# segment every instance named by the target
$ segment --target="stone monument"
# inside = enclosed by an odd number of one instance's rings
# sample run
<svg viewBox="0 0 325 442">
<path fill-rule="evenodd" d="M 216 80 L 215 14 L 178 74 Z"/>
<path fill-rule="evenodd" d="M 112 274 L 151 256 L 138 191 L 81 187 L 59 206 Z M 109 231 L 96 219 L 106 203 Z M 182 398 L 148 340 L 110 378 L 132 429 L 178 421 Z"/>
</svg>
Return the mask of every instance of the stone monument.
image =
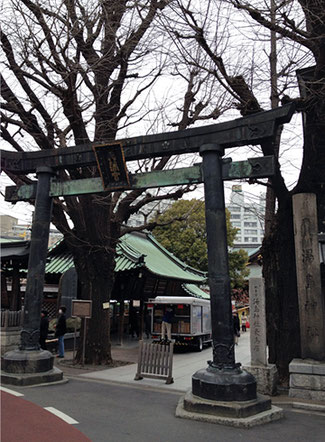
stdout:
<svg viewBox="0 0 325 442">
<path fill-rule="evenodd" d="M 293 198 L 294 226 L 296 257 L 297 281 L 299 309 L 301 344 L 301 359 L 295 359 L 289 364 L 290 380 L 289 397 L 325 401 L 325 303 L 321 288 L 320 263 L 319 255 L 316 194 L 295 194 Z"/>
<path fill-rule="evenodd" d="M 276 394 L 277 381 L 278 377 L 277 369 L 274 364 L 268 364 L 267 359 L 266 326 L 265 293 L 264 280 L 263 278 L 249 278 L 249 293 L 250 315 L 250 336 L 251 364 L 244 367 L 244 369 L 255 376 L 257 383 L 257 391 L 262 394 L 271 395 Z"/>
</svg>

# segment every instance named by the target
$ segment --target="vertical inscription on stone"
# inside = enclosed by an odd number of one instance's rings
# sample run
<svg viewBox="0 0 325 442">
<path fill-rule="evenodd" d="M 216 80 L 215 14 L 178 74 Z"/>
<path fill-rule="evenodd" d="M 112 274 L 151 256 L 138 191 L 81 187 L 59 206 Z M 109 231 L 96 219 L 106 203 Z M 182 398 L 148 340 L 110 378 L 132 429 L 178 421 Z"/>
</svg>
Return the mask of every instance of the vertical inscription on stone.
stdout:
<svg viewBox="0 0 325 442">
<path fill-rule="evenodd" d="M 294 229 L 295 239 L 296 261 L 300 327 L 301 341 L 301 357 L 321 360 L 325 360 L 325 317 L 324 300 L 322 299 L 321 286 L 318 236 L 316 196 L 313 194 L 298 194 L 293 196 Z"/>
<path fill-rule="evenodd" d="M 260 365 L 264 366 L 267 365 L 266 338 L 266 324 L 265 305 L 265 301 L 264 278 L 249 278 L 249 293 L 251 334 L 250 335 L 251 357 L 251 365 Z"/>
</svg>

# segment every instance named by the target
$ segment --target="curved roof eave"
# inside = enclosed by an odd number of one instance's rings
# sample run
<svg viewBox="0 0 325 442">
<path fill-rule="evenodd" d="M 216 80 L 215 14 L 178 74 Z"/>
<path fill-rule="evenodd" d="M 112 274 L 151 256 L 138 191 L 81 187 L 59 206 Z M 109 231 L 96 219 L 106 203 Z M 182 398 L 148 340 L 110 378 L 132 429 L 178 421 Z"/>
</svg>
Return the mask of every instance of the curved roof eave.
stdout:
<svg viewBox="0 0 325 442">
<path fill-rule="evenodd" d="M 202 283 L 206 281 L 207 277 L 206 273 L 195 269 L 187 265 L 168 251 L 148 232 L 134 233 L 134 232 L 123 235 L 117 245 L 116 252 L 116 263 L 115 272 L 122 272 L 144 267 L 149 272 L 158 277 L 192 283 Z M 62 252 L 61 251 L 63 246 L 61 239 L 50 250 L 50 260 L 46 265 L 46 272 L 57 274 L 62 273 L 74 265 L 72 256 L 69 251 Z M 55 251 L 60 252 L 56 256 Z"/>
<path fill-rule="evenodd" d="M 157 240 L 148 232 L 137 232 L 132 234 L 128 233 L 121 238 L 121 242 L 138 251 L 144 258 L 144 263 L 147 270 L 154 275 L 165 278 L 187 282 L 202 283 L 206 281 L 207 277 L 205 273 L 194 269 L 181 261 L 159 244 Z"/>
</svg>

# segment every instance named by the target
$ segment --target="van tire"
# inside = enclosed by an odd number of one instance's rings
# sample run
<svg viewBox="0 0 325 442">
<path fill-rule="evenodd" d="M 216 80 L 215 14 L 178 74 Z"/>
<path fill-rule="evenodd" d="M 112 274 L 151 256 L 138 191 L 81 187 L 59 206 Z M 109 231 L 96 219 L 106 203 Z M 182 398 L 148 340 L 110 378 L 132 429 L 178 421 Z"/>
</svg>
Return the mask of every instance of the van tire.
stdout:
<svg viewBox="0 0 325 442">
<path fill-rule="evenodd" d="M 203 349 L 203 342 L 202 337 L 199 337 L 199 339 L 198 337 L 195 345 L 195 349 L 197 352 L 201 352 Z"/>
</svg>

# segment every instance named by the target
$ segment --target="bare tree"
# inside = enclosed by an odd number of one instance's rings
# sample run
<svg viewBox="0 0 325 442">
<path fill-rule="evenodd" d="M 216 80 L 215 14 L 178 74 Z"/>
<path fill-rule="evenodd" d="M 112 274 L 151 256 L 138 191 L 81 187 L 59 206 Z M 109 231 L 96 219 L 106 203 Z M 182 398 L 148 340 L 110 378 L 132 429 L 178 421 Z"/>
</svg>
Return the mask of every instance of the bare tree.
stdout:
<svg viewBox="0 0 325 442">
<path fill-rule="evenodd" d="M 126 134 L 131 125 L 150 117 L 151 102 L 146 100 L 150 91 L 160 79 L 169 62 L 166 37 L 154 24 L 169 4 L 168 0 L 123 1 L 119 0 L 64 0 L 53 2 L 42 0 L 13 0 L 5 10 L 1 40 L 4 55 L 1 93 L 2 99 L 1 127 L 3 140 L 16 151 L 40 149 L 47 150 L 92 142 L 115 140 L 119 133 Z M 99 364 L 109 362 L 111 358 L 109 334 L 110 330 L 109 313 L 101 307 L 109 299 L 114 282 L 115 250 L 119 238 L 123 233 L 121 227 L 131 216 L 150 202 L 168 198 L 178 199 L 191 188 L 183 187 L 167 193 L 146 193 L 136 190 L 123 193 L 118 191 L 76 197 L 54 198 L 53 222 L 62 233 L 73 255 L 81 287 L 82 299 L 93 299 L 93 318 L 89 323 L 86 348 L 86 362 Z M 183 83 L 187 84 L 183 102 L 179 101 L 172 126 L 183 129 L 202 118 L 206 106 L 201 106 L 192 113 L 191 104 L 204 85 L 193 68 L 183 74 Z M 131 165 L 134 171 L 160 170 L 174 163 L 168 156 Z M 60 180 L 70 180 L 98 176 L 97 168 L 88 167 L 81 169 L 68 169 L 60 171 Z M 31 182 L 28 176 L 16 177 L 8 174 L 17 184 Z M 153 228 L 156 223 L 150 222 L 136 229 Z M 210 110 L 204 118 L 210 117 Z"/>
<path fill-rule="evenodd" d="M 243 115 L 259 112 L 267 107 L 270 96 L 273 108 L 280 102 L 295 101 L 297 110 L 303 112 L 304 130 L 303 161 L 296 186 L 289 191 L 278 163 L 275 176 L 269 182 L 277 201 L 277 216 L 272 216 L 274 204 L 270 203 L 270 222 L 263 245 L 263 267 L 266 280 L 269 356 L 270 362 L 277 364 L 281 377 L 285 382 L 288 377 L 288 364 L 295 357 L 300 357 L 299 323 L 292 213 L 292 194 L 299 192 L 312 192 L 317 195 L 319 224 L 319 231 L 324 230 L 325 208 L 324 178 L 325 170 L 324 144 L 325 126 L 325 1 L 269 1 L 261 2 L 234 0 L 213 0 L 203 3 L 179 0 L 174 11 L 174 22 L 169 29 L 185 63 L 208 73 L 217 80 L 232 100 L 232 105 Z M 293 89 L 292 79 L 296 69 L 307 65 L 315 64 L 315 68 L 299 73 L 305 78 L 301 83 L 303 90 L 302 96 L 295 98 L 293 94 L 297 95 L 297 81 Z M 278 159 L 281 136 L 281 127 L 275 142 L 262 143 L 261 148 L 264 155 L 274 155 Z M 269 69 L 259 65 L 262 58 L 271 64 L 271 93 L 266 96 L 265 91 L 270 91 L 270 79 L 264 76 Z M 204 61 L 193 56 L 198 46 L 205 56 Z M 272 36 L 271 52 L 263 43 L 270 41 L 270 32 Z M 274 46 L 276 41 L 281 44 L 281 56 Z"/>
</svg>

